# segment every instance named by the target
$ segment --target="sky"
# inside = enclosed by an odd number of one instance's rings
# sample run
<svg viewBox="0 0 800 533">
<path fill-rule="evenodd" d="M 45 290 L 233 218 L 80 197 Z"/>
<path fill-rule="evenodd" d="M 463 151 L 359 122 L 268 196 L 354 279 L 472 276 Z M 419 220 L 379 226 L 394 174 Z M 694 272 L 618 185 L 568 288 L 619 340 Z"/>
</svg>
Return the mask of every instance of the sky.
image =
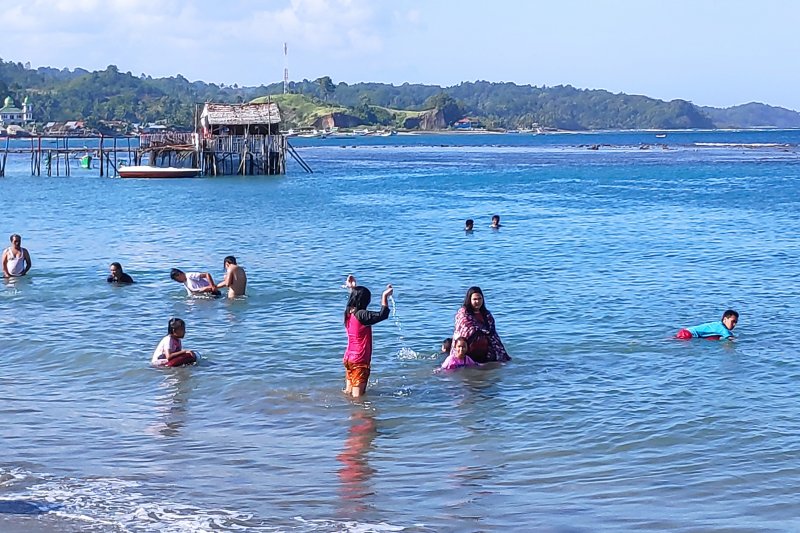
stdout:
<svg viewBox="0 0 800 533">
<path fill-rule="evenodd" d="M 646 95 L 664 100 L 687 99 L 698 105 L 725 107 L 756 101 L 800 111 L 800 38 L 796 38 L 800 21 L 800 1 L 790 0 L 491 0 L 0 0 L 0 56 L 4 60 L 60 68 L 101 70 L 114 63 L 121 71 L 160 77 L 182 75 L 190 80 L 251 86 L 281 81 L 287 64 L 291 81 L 330 76 L 334 82 L 420 83 L 447 86 L 478 80 L 547 86 L 562 85 Z"/>
</svg>

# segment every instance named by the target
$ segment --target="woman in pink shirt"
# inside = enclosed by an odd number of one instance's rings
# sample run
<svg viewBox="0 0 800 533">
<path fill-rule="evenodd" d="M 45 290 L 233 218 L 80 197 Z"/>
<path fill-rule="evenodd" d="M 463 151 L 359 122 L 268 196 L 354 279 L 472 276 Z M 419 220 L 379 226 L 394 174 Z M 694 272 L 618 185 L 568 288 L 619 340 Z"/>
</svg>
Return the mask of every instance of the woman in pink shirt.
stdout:
<svg viewBox="0 0 800 533">
<path fill-rule="evenodd" d="M 371 326 L 388 318 L 389 314 L 388 299 L 394 292 L 390 283 L 382 294 L 381 301 L 381 310 L 377 312 L 367 310 L 371 297 L 371 293 L 366 287 L 356 286 L 352 288 L 344 314 L 344 324 L 348 338 L 348 344 L 343 359 L 343 363 L 346 371 L 344 392 L 356 398 L 365 394 L 371 368 L 372 342 L 372 331 Z"/>
</svg>

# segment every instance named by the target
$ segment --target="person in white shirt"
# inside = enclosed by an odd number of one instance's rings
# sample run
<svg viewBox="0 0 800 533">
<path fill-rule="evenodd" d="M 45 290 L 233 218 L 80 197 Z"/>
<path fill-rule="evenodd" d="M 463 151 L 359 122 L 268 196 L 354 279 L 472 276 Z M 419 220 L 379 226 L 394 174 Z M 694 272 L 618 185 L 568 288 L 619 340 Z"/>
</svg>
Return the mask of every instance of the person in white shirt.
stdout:
<svg viewBox="0 0 800 533">
<path fill-rule="evenodd" d="M 172 268 L 170 274 L 171 279 L 183 284 L 190 295 L 210 294 L 216 296 L 222 295 L 217 288 L 211 275 L 207 272 L 184 272 L 178 269 Z"/>
<path fill-rule="evenodd" d="M 11 246 L 5 249 L 2 254 L 2 269 L 4 277 L 16 277 L 25 276 L 31 267 L 31 261 L 29 253 L 27 249 L 21 247 L 21 236 L 13 233 L 10 237 Z"/>
</svg>

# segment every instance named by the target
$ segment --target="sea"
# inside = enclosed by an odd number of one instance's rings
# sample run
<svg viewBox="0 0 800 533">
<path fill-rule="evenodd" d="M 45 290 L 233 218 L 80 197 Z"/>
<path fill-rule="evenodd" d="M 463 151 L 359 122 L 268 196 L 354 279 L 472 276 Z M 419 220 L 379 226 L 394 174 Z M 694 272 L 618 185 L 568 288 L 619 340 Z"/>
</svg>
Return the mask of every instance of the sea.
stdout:
<svg viewBox="0 0 800 533">
<path fill-rule="evenodd" d="M 536 531 L 567 533 L 604 531 L 753 532 L 800 530 L 800 404 L 800 313 L 797 284 L 800 242 L 800 131 L 639 131 L 568 134 L 430 134 L 290 140 L 313 173 L 290 161 L 286 175 L 161 180 L 108 178 L 74 164 L 69 177 L 31 177 L 29 156 L 10 154 L 0 186 L 0 238 L 19 233 L 33 260 L 29 276 L 0 284 L 0 532 L 407 532 Z M 374 327 L 372 374 L 365 398 L 343 396 L 345 277 L 350 273 L 373 292 L 372 310 L 387 283 L 396 288 L 390 318 Z M 454 317 L 470 286 L 480 286 L 512 361 L 495 367 L 439 373 L 441 340 L 452 335 Z M 169 275 L 170 268 L 208 272 L 220 280 L 226 255 L 235 255 L 250 279 L 246 298 L 231 300 L 190 297 Z M 196 367 L 153 369 L 148 363 L 172 316 L 186 320 L 184 347 L 203 354 Z M 729 307 L 741 313 L 734 341 L 675 340 L 677 329 L 719 319 Z M 119 261 L 137 283 L 115 287 L 105 281 L 111 261 Z M 489 228 L 493 214 L 501 216 L 501 229 Z M 467 218 L 475 219 L 474 232 L 463 231 Z"/>
</svg>

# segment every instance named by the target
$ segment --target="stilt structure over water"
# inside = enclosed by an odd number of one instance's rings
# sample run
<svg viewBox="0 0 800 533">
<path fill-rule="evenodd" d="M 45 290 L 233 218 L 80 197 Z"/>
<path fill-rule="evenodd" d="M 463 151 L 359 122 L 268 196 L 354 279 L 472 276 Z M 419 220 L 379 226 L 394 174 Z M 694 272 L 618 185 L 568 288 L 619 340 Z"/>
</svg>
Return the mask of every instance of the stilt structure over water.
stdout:
<svg viewBox="0 0 800 533">
<path fill-rule="evenodd" d="M 128 165 L 136 159 L 137 150 L 134 139 L 127 137 L 83 136 L 47 135 L 15 138 L 6 137 L 4 145 L 0 152 L 0 177 L 5 175 L 8 154 L 16 156 L 30 155 L 30 171 L 32 176 L 71 176 L 72 171 L 77 169 L 88 170 L 98 169 L 100 177 L 117 175 L 117 169 L 122 165 Z"/>
<path fill-rule="evenodd" d="M 261 104 L 225 104 L 205 103 L 198 119 L 197 131 L 193 133 L 161 133 L 140 135 L 138 141 L 129 137 L 88 137 L 38 136 L 16 142 L 12 147 L 6 137 L 4 149 L 0 149 L 0 177 L 4 174 L 8 154 L 30 154 L 31 175 L 70 175 L 72 166 L 92 169 L 99 168 L 100 176 L 116 176 L 121 165 L 188 168 L 199 169 L 201 174 L 209 176 L 226 175 L 280 175 L 286 173 L 286 154 L 290 154 L 307 173 L 313 171 L 280 133 L 281 116 L 277 104 L 270 102 Z"/>
<path fill-rule="evenodd" d="M 199 116 L 197 132 L 192 134 L 145 134 L 140 136 L 140 143 L 136 164 L 163 167 L 186 167 L 199 168 L 202 175 L 272 175 L 285 174 L 287 150 L 307 172 L 312 171 L 288 144 L 285 136 L 280 133 L 281 116 L 277 104 L 270 102 L 255 104 L 228 104 L 206 103 Z"/>
</svg>

